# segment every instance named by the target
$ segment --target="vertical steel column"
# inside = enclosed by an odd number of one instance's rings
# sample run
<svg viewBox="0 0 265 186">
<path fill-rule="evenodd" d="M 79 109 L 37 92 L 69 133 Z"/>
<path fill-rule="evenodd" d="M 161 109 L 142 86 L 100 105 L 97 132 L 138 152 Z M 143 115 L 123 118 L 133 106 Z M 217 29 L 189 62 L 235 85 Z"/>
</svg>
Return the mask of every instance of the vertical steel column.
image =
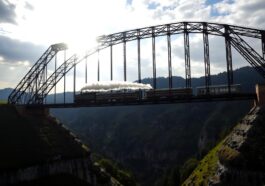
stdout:
<svg viewBox="0 0 265 186">
<path fill-rule="evenodd" d="M 85 82 L 87 85 L 87 58 L 86 56 L 85 67 Z"/>
<path fill-rule="evenodd" d="M 111 47 L 113 47 L 111 43 L 110 48 L 110 76 L 111 82 L 113 79 L 113 48 Z"/>
<path fill-rule="evenodd" d="M 74 93 L 73 94 L 75 97 L 76 93 L 76 60 L 74 63 L 74 74 L 73 87 L 73 91 Z"/>
<path fill-rule="evenodd" d="M 38 81 L 40 74 L 36 74 L 35 85 L 35 89 L 34 93 L 35 91 L 34 95 L 36 95 L 35 98 L 35 100 L 34 100 L 36 104 L 37 99 L 38 95 L 37 97 L 38 91 Z"/>
<path fill-rule="evenodd" d="M 42 72 L 42 78 L 40 83 L 39 86 L 40 88 L 46 81 L 46 71 L 47 63 L 46 65 L 45 63 L 44 68 Z M 42 99 L 38 101 L 42 103 L 40 104 L 43 104 L 45 100 L 44 95 L 43 97 L 43 92 L 40 93 L 40 99 Z"/>
<path fill-rule="evenodd" d="M 171 51 L 171 40 L 170 29 L 170 25 L 167 25 L 167 37 L 168 53 L 168 71 L 169 85 L 169 89 L 172 89 L 172 84 L 173 86 L 172 79 L 172 66 Z"/>
<path fill-rule="evenodd" d="M 124 64 L 124 81 L 127 81 L 126 64 L 126 39 L 125 41 L 126 36 L 126 32 L 124 32 L 123 35 L 123 50 Z"/>
<path fill-rule="evenodd" d="M 263 52 L 262 56 L 264 60 L 265 58 L 265 31 L 263 31 L 261 32 L 262 40 L 261 38 L 262 44 L 262 54 Z"/>
<path fill-rule="evenodd" d="M 98 67 L 97 71 L 98 69 L 97 74 L 97 80 L 99 83 L 100 79 L 100 66 L 99 53 L 99 49 L 98 52 Z"/>
<path fill-rule="evenodd" d="M 55 74 L 54 84 L 55 82 L 54 91 L 54 102 L 56 105 L 56 76 Z M 55 71 L 56 73 L 57 65 L 57 53 L 55 56 Z"/>
<path fill-rule="evenodd" d="M 140 30 L 137 30 L 137 36 L 138 34 L 137 39 L 137 47 L 138 45 L 137 49 L 139 50 L 137 50 L 138 58 L 138 82 L 141 83 L 141 56 L 140 41 L 141 41 L 140 38 Z"/>
<path fill-rule="evenodd" d="M 155 45 L 155 34 L 154 27 L 152 27 L 152 53 L 153 69 L 153 88 L 156 89 L 156 59 L 155 48 L 156 50 Z"/>
<path fill-rule="evenodd" d="M 187 23 L 184 23 L 184 47 L 185 63 L 185 68 L 186 84 L 186 88 L 190 88 L 191 86 L 191 76 L 190 59 L 190 51 L 189 38 L 189 34 L 187 28 Z"/>
<path fill-rule="evenodd" d="M 48 77 L 48 65 L 46 65 L 45 70 L 45 83 Z M 45 97 L 45 105 L 47 102 L 47 97 Z"/>
<path fill-rule="evenodd" d="M 66 63 L 64 63 L 64 101 L 64 105 L 66 102 Z M 66 50 L 64 50 L 64 62 L 66 61 Z"/>
<path fill-rule="evenodd" d="M 225 39 L 226 53 L 227 69 L 227 75 L 228 89 L 228 93 L 231 94 L 231 86 L 233 83 L 233 75 L 232 60 L 231 43 L 231 39 L 229 33 L 230 35 L 229 27 L 227 24 L 225 27 Z"/>
<path fill-rule="evenodd" d="M 210 65 L 209 48 L 208 32 L 207 29 L 207 23 L 203 23 L 203 35 L 204 51 L 204 55 L 205 71 L 205 82 L 206 90 L 206 94 L 207 94 L 211 93 L 209 91 L 209 87 L 211 84 L 210 69 Z"/>
</svg>

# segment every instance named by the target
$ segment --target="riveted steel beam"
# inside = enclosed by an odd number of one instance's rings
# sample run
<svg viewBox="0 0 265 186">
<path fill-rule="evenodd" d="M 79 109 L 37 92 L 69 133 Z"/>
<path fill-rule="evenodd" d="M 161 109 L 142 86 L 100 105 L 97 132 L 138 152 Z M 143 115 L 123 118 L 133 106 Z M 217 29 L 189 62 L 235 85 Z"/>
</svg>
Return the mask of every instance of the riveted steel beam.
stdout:
<svg viewBox="0 0 265 186">
<path fill-rule="evenodd" d="M 261 39 L 262 45 L 262 56 L 264 60 L 265 58 L 265 31 L 261 31 L 261 35 L 262 35 Z"/>
<path fill-rule="evenodd" d="M 204 23 L 203 26 L 203 36 L 204 52 L 204 57 L 205 73 L 205 82 L 206 92 L 207 94 L 211 93 L 209 91 L 209 86 L 211 85 L 211 81 L 210 66 L 209 48 L 209 44 L 207 28 L 207 23 Z"/>
<path fill-rule="evenodd" d="M 153 87 L 155 90 L 157 86 L 156 84 L 157 80 L 156 82 L 156 51 L 155 42 L 154 27 L 152 30 L 153 34 L 152 39 L 152 54 L 153 70 Z"/>
<path fill-rule="evenodd" d="M 170 29 L 170 25 L 167 25 L 167 32 L 168 30 L 167 38 L 168 54 L 168 73 L 169 85 L 169 89 L 172 89 L 173 85 L 172 78 L 172 65 L 171 50 L 171 40 Z"/>
<path fill-rule="evenodd" d="M 226 27 L 225 28 L 225 40 L 226 54 L 227 70 L 227 75 L 228 91 L 230 95 L 231 92 L 231 86 L 233 83 L 233 73 L 232 58 L 231 43 L 230 30 L 228 26 Z"/>
<path fill-rule="evenodd" d="M 113 47 L 114 46 L 110 45 L 110 79 L 112 82 L 113 78 Z"/>
<path fill-rule="evenodd" d="M 140 37 L 138 37 L 137 40 L 137 51 L 138 65 L 138 82 L 141 83 L 141 41 Z M 138 36 L 140 35 L 140 31 L 138 30 L 137 29 Z"/>
<path fill-rule="evenodd" d="M 185 72 L 186 88 L 190 88 L 191 86 L 191 76 L 190 59 L 190 49 L 189 38 L 189 34 L 187 30 L 187 23 L 184 23 L 184 47 L 185 63 Z"/>
</svg>

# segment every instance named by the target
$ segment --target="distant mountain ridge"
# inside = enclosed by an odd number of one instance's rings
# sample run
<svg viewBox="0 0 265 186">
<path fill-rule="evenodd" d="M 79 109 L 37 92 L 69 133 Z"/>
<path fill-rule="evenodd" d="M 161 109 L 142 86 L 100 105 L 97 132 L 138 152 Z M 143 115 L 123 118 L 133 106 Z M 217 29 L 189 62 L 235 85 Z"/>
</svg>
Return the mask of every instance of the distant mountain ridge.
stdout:
<svg viewBox="0 0 265 186">
<path fill-rule="evenodd" d="M 10 88 L 4 88 L 6 89 L 1 89 L 0 92 L 0 100 L 7 100 L 8 98 L 8 97 L 12 91 L 14 89 Z"/>
<path fill-rule="evenodd" d="M 256 83 L 265 83 L 265 80 L 251 67 L 247 66 L 234 70 L 233 72 L 234 84 L 241 84 L 242 88 L 242 91 L 247 92 L 254 92 Z M 223 72 L 215 75 L 211 75 L 211 84 L 214 85 L 220 85 L 227 84 L 227 72 Z M 205 86 L 205 78 L 203 75 L 202 77 L 196 78 L 192 78 L 191 81 L 192 87 L 194 90 L 199 86 Z M 184 87 L 186 86 L 186 82 L 184 78 L 176 76 L 173 76 L 172 79 L 173 83 L 173 87 Z M 157 80 L 157 88 L 164 88 L 168 87 L 168 78 L 164 77 L 158 77 Z M 153 81 L 153 78 L 146 78 L 141 81 L 144 83 L 148 83 L 152 85 Z"/>
</svg>

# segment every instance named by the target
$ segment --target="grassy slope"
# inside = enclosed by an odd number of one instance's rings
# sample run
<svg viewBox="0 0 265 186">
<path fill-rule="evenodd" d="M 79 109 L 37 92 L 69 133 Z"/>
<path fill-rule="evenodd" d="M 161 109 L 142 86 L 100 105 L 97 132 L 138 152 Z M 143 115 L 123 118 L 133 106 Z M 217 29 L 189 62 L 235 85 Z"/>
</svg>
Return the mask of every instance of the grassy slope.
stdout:
<svg viewBox="0 0 265 186">
<path fill-rule="evenodd" d="M 186 186 L 193 184 L 191 185 L 195 186 L 208 185 L 208 179 L 206 179 L 212 177 L 215 175 L 217 166 L 218 158 L 218 152 L 223 142 L 221 142 L 214 148 L 201 160 L 199 164 L 186 181 L 181 185 Z"/>
</svg>

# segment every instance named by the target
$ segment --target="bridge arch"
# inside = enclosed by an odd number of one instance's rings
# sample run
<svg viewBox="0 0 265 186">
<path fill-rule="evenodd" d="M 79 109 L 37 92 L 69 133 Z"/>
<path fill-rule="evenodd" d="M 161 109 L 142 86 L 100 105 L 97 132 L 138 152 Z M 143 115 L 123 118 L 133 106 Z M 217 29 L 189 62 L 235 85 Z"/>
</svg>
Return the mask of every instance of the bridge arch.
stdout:
<svg viewBox="0 0 265 186">
<path fill-rule="evenodd" d="M 209 42 L 208 35 L 223 36 L 225 39 L 227 69 L 227 81 L 230 93 L 230 85 L 233 84 L 233 75 L 231 46 L 241 54 L 251 66 L 253 66 L 258 73 L 265 79 L 265 30 L 244 27 L 225 24 L 202 22 L 176 22 L 178 23 L 173 23 L 147 27 L 134 29 L 107 35 L 102 35 L 97 38 L 98 46 L 88 51 L 86 55 L 79 57 L 77 55 L 73 55 L 60 66 L 55 71 L 51 76 L 46 78 L 34 91 L 27 89 L 27 87 L 23 94 L 17 87 L 9 97 L 9 103 L 18 104 L 16 103 L 31 104 L 42 104 L 45 98 L 51 90 L 67 72 L 74 68 L 74 76 L 76 72 L 76 65 L 97 52 L 109 47 L 110 48 L 111 80 L 113 76 L 112 65 L 112 46 L 119 44 L 123 44 L 124 68 L 124 80 L 126 81 L 127 77 L 126 76 L 126 43 L 132 41 L 137 41 L 138 77 L 139 81 L 141 81 L 141 69 L 140 65 L 141 61 L 140 51 L 141 39 L 152 38 L 152 52 L 154 89 L 156 88 L 155 47 L 155 41 L 156 37 L 163 36 L 167 36 L 168 56 L 168 70 L 169 88 L 172 88 L 172 74 L 171 51 L 171 36 L 177 34 L 184 34 L 185 75 L 186 79 L 186 87 L 191 87 L 190 53 L 189 34 L 194 33 L 198 33 L 203 34 L 204 54 L 205 80 L 205 86 L 208 88 L 211 84 L 210 62 L 209 55 Z M 262 54 L 260 54 L 247 43 L 242 37 L 247 37 L 259 39 L 261 40 Z M 24 95 L 28 95 L 24 102 L 21 99 Z M 38 79 L 36 75 L 34 79 Z M 19 93 L 20 97 L 13 95 L 18 95 Z"/>
</svg>

